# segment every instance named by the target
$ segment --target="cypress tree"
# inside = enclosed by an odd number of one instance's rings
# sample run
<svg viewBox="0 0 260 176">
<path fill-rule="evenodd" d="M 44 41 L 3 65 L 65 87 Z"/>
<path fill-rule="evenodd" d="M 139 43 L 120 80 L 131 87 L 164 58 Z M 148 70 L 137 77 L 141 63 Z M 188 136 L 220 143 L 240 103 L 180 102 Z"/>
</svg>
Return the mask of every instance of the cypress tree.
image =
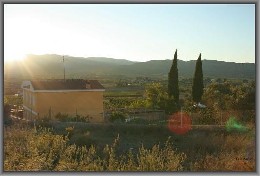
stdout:
<svg viewBox="0 0 260 176">
<path fill-rule="evenodd" d="M 201 101 L 201 98 L 203 94 L 203 87 L 204 89 L 203 80 L 203 73 L 202 68 L 201 53 L 200 54 L 198 60 L 197 59 L 194 75 L 192 89 L 192 95 L 193 101 L 197 103 Z"/>
<path fill-rule="evenodd" d="M 173 98 L 174 102 L 178 104 L 179 102 L 179 93 L 178 76 L 177 59 L 177 48 L 174 55 L 174 57 L 173 62 L 169 73 L 168 74 L 168 94 L 169 98 Z"/>
</svg>

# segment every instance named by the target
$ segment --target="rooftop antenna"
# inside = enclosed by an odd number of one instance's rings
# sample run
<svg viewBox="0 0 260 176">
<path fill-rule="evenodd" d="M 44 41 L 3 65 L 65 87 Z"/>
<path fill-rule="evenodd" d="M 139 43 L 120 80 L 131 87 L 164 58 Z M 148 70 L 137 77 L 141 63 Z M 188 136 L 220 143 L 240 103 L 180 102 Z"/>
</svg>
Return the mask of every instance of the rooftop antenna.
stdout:
<svg viewBox="0 0 260 176">
<path fill-rule="evenodd" d="M 65 65 L 64 58 L 64 54 L 63 56 L 63 60 L 64 72 L 64 83 L 65 81 Z"/>
</svg>

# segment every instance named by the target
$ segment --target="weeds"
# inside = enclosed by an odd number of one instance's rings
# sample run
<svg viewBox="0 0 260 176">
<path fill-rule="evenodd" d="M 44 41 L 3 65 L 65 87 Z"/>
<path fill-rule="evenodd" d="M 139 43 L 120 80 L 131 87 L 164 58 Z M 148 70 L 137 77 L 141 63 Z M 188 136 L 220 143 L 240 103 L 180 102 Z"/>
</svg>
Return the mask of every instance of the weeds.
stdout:
<svg viewBox="0 0 260 176">
<path fill-rule="evenodd" d="M 163 170 L 172 171 L 182 170 L 182 164 L 186 155 L 177 153 L 173 147 L 167 142 L 164 148 L 160 148 L 159 145 L 154 145 L 152 149 L 147 149 L 142 146 L 137 153 L 132 153 L 130 149 L 127 154 L 119 154 L 117 150 L 119 142 L 119 134 L 118 136 L 111 145 L 106 145 L 103 149 L 103 153 L 99 155 L 95 146 L 91 145 L 90 147 L 84 146 L 78 146 L 75 144 L 70 144 L 68 136 L 53 134 L 51 130 L 44 128 L 36 128 L 32 131 L 28 129 L 9 128 L 5 133 L 4 154 L 4 170 L 7 171 L 165 171 Z"/>
<path fill-rule="evenodd" d="M 241 133 L 235 131 L 229 132 L 224 129 L 194 129 L 190 131 L 185 135 L 179 136 L 169 133 L 163 126 L 121 125 L 100 125 L 76 123 L 60 123 L 61 127 L 56 129 L 48 129 L 40 127 L 33 127 L 17 124 L 5 128 L 4 133 L 4 170 L 7 171 L 255 171 L 255 135 L 254 131 L 250 131 Z M 167 135 L 171 137 L 167 141 Z M 112 138 L 114 141 L 111 145 Z"/>
</svg>

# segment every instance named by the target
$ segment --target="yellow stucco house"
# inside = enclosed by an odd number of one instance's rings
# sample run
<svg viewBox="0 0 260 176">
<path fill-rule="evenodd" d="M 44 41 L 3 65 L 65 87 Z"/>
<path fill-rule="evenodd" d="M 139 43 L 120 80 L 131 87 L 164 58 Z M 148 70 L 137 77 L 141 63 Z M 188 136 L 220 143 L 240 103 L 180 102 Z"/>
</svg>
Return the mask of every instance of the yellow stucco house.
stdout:
<svg viewBox="0 0 260 176">
<path fill-rule="evenodd" d="M 104 87 L 96 80 L 68 79 L 70 80 L 35 80 L 23 81 L 22 86 L 23 91 L 23 95 L 24 119 L 30 120 L 39 119 L 47 116 L 53 118 L 57 113 L 68 114 L 73 116 L 77 115 L 84 116 L 90 116 L 90 122 L 104 122 L 103 96 L 103 92 L 105 91 Z"/>
</svg>

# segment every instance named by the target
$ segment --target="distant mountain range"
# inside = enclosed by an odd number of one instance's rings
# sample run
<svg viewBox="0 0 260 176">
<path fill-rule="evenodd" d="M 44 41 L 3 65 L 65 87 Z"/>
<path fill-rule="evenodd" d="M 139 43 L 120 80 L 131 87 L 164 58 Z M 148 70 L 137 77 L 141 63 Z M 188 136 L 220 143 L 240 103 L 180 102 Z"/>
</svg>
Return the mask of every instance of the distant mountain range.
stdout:
<svg viewBox="0 0 260 176">
<path fill-rule="evenodd" d="M 87 58 L 79 57 L 65 56 L 65 64 L 66 76 L 76 78 L 82 76 L 91 74 L 96 75 L 115 75 L 138 76 L 167 76 L 167 75 L 172 64 L 172 60 L 153 60 L 145 62 L 135 62 L 123 59 L 118 59 L 99 57 L 91 57 Z M 63 73 L 63 67 L 62 56 L 60 55 L 48 54 L 50 55 L 28 55 L 24 61 L 4 64 L 4 71 L 5 75 L 22 76 L 28 78 L 31 74 L 34 77 L 47 77 L 51 78 L 56 77 L 62 77 Z M 221 78 L 232 78 L 255 79 L 255 63 L 240 63 L 228 62 L 213 60 L 202 60 L 204 77 Z M 178 60 L 179 77 L 193 77 L 196 61 L 197 60 L 186 61 Z"/>
</svg>

